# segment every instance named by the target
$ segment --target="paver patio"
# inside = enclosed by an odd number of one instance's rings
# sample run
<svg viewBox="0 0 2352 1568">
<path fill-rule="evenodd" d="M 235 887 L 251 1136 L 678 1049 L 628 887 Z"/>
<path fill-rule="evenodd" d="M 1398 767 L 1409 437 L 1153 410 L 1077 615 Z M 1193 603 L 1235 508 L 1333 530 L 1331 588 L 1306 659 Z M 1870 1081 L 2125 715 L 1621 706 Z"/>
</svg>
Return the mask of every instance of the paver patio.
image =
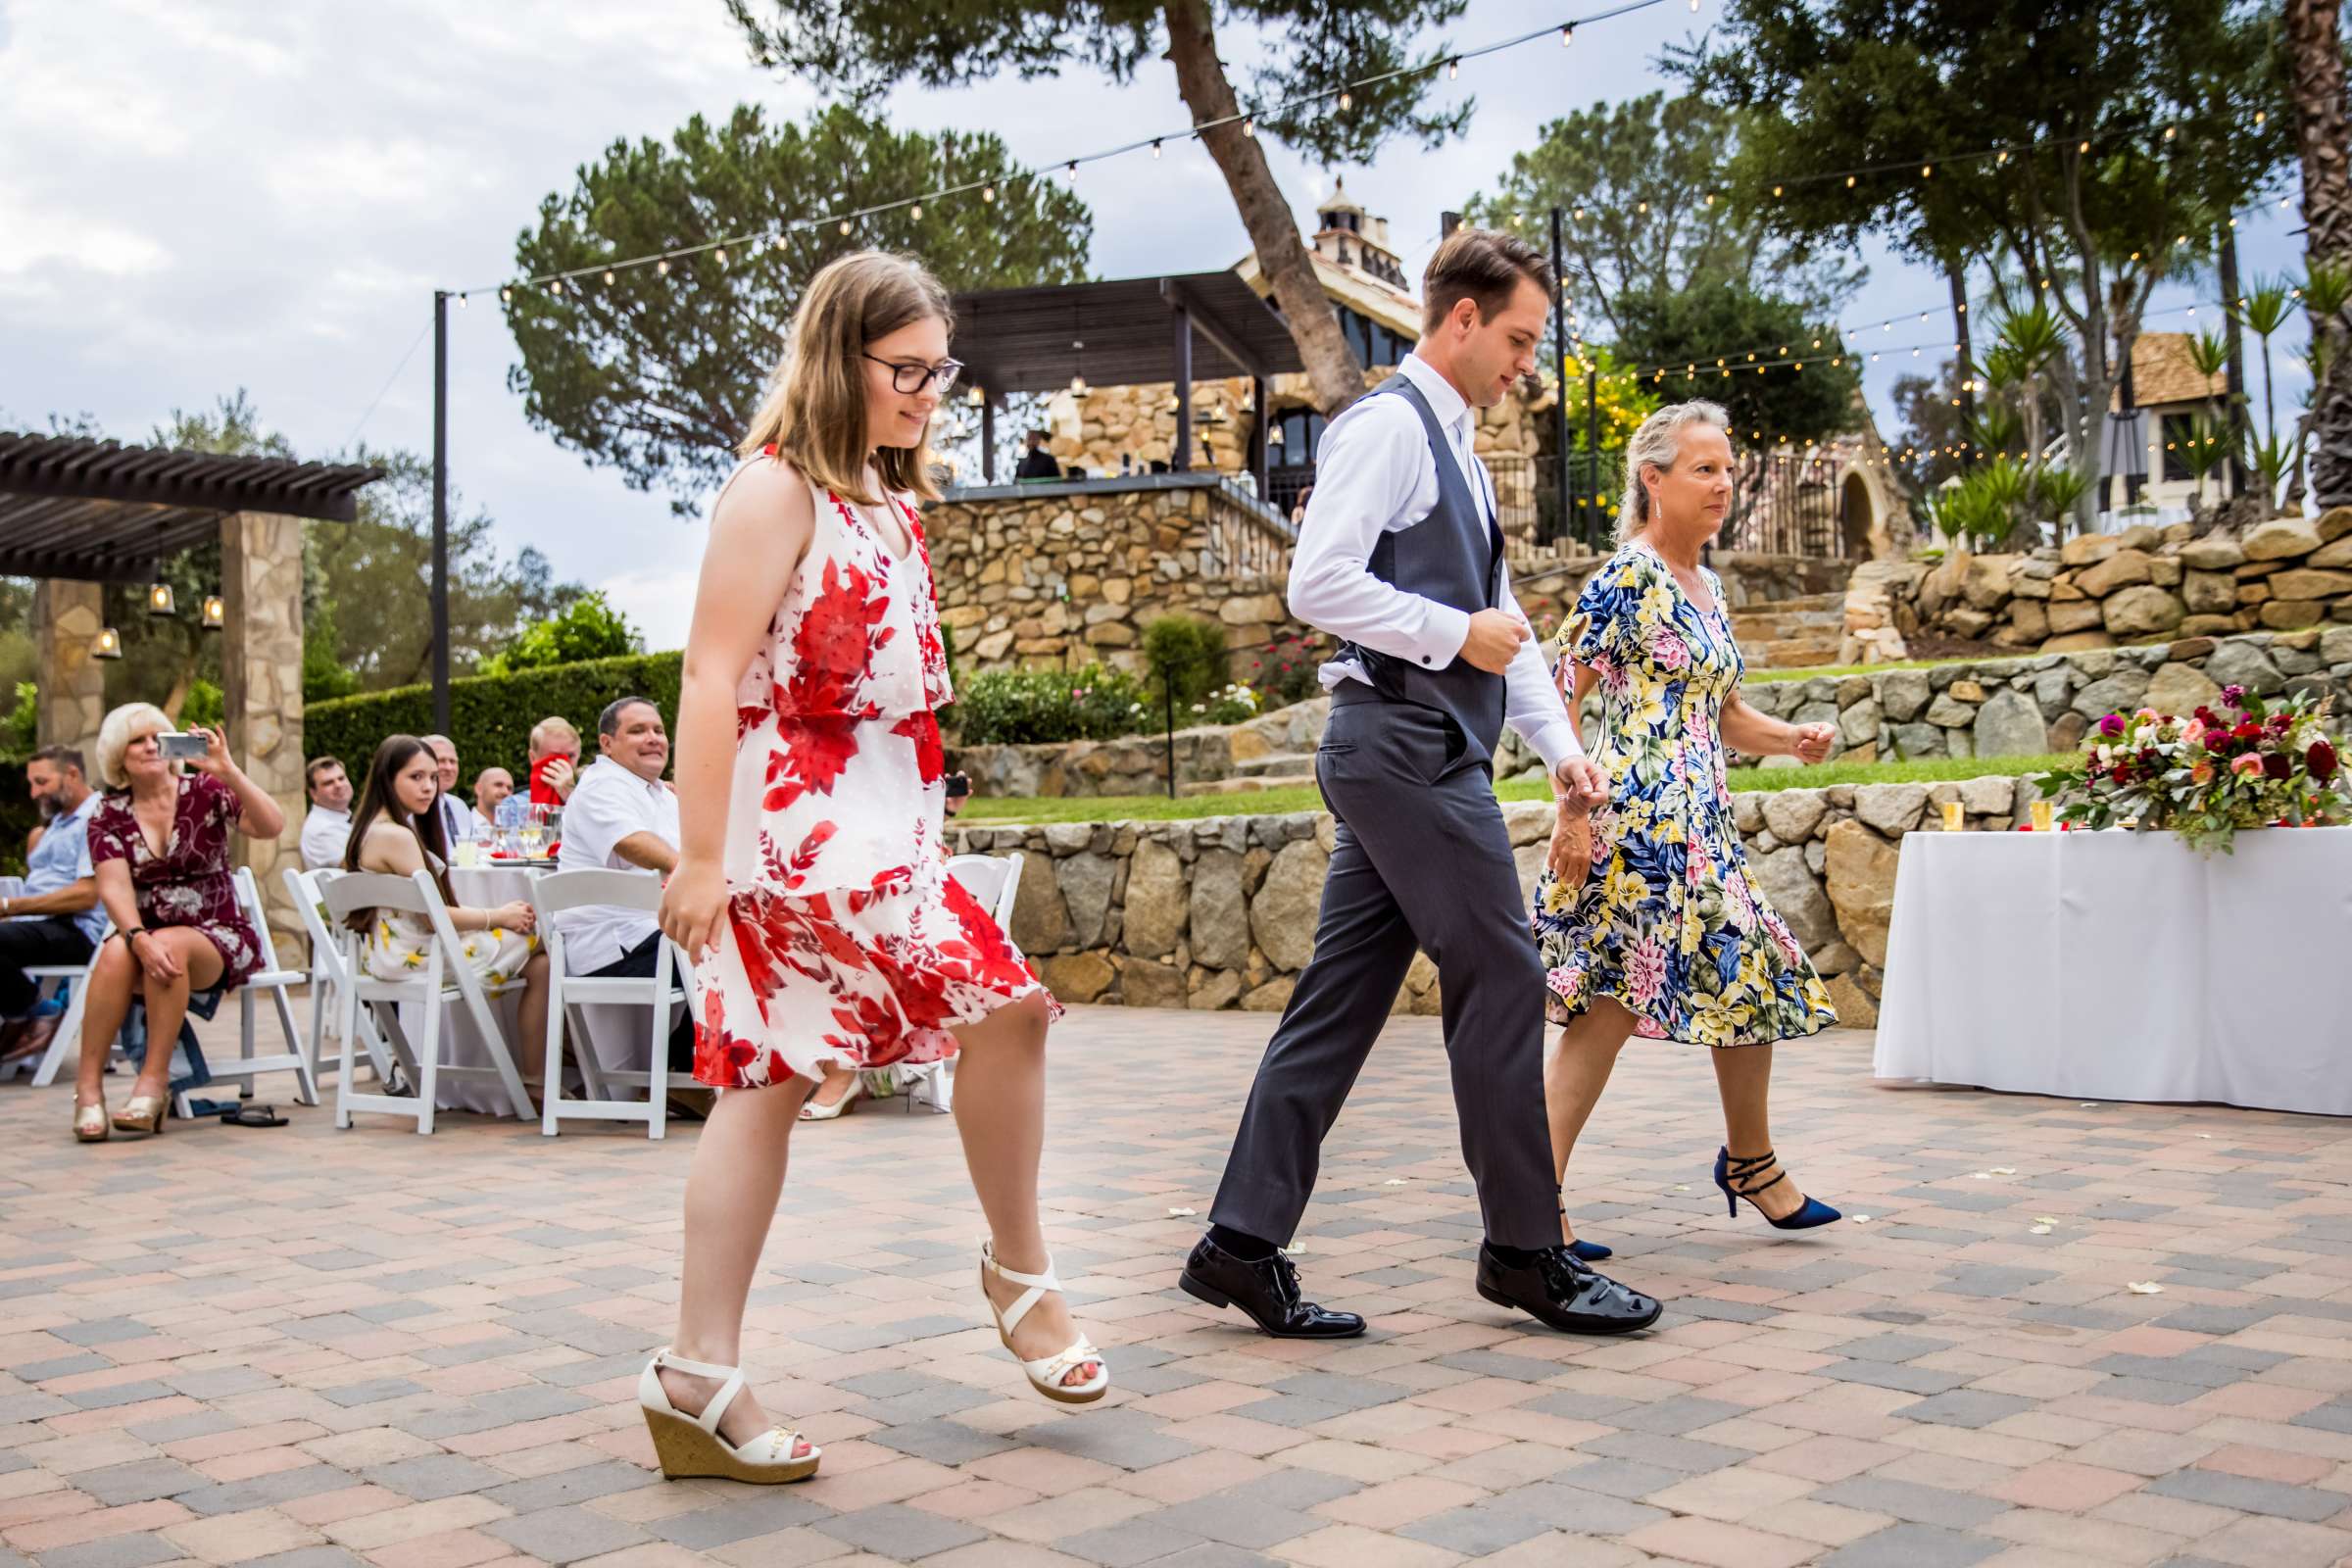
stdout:
<svg viewBox="0 0 2352 1568">
<path fill-rule="evenodd" d="M 1852 1221 L 1799 1240 L 1724 1214 L 1706 1173 L 1721 1133 L 1711 1075 L 1694 1051 L 1632 1047 L 1587 1139 L 1571 1192 L 1586 1233 L 1619 1248 L 1614 1272 L 1669 1300 L 1657 1330 L 1620 1342 L 1559 1337 L 1481 1301 L 1468 1287 L 1476 1232 L 1434 1019 L 1396 1020 L 1334 1135 L 1299 1258 L 1311 1295 L 1369 1313 L 1373 1333 L 1339 1345 L 1275 1344 L 1176 1293 L 1270 1017 L 1077 1007 L 1057 1035 L 1046 1194 L 1062 1270 L 1119 1383 L 1107 1406 L 1066 1413 L 1027 1394 L 986 1323 L 974 1277 L 978 1223 L 948 1120 L 886 1103 L 798 1134 L 794 1176 L 755 1293 L 748 1354 L 768 1403 L 827 1447 L 819 1479 L 780 1490 L 660 1481 L 632 1397 L 637 1370 L 671 1321 L 679 1192 L 695 1141 L 583 1127 L 551 1141 L 514 1123 L 448 1115 L 429 1141 L 378 1119 L 338 1135 L 321 1107 L 275 1131 L 179 1124 L 160 1142 L 73 1146 L 68 1093 L 0 1085 L 0 1567 L 124 1568 L 170 1560 L 440 1568 L 503 1561 L 1180 1565 L 1704 1564 L 1731 1567 L 2172 1562 L 2322 1568 L 2352 1549 L 2352 1123 L 2208 1107 L 2146 1107 L 1873 1087 L 1867 1036 L 1842 1032 L 1783 1052 L 1776 1100 L 1782 1152 Z"/>
</svg>

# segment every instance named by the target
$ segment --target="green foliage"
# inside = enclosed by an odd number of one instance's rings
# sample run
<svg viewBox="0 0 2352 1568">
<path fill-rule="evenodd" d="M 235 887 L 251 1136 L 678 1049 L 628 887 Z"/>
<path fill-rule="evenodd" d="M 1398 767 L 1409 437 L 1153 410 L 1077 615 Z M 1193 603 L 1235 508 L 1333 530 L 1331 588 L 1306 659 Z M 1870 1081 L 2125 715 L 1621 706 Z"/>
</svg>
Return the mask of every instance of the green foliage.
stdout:
<svg viewBox="0 0 2352 1568">
<path fill-rule="evenodd" d="M 1002 0 L 913 7 L 903 0 L 725 0 L 760 62 L 826 91 L 865 102 L 904 82 L 934 88 L 963 86 L 1004 75 L 1054 75 L 1073 66 L 1094 70 L 1122 84 L 1166 56 L 1169 47 L 1158 0 Z M 1257 132 L 1278 137 L 1324 166 L 1367 164 L 1390 134 L 1411 134 L 1432 145 L 1461 133 L 1470 110 L 1426 109 L 1423 103 L 1444 78 L 1433 67 L 1446 56 L 1413 50 L 1424 30 L 1455 20 L 1464 0 L 1354 0 L 1343 7 L 1321 0 L 1226 0 L 1213 8 L 1226 55 L 1253 67 L 1235 91 L 1245 105 L 1270 104 L 1384 75 L 1388 80 L 1353 88 L 1353 102 L 1344 114 L 1328 101 L 1295 115 L 1263 117 Z"/>
<path fill-rule="evenodd" d="M 982 672 L 967 679 L 952 711 L 956 739 L 960 745 L 1052 743 L 1075 740 L 1106 740 L 1153 726 L 1161 711 L 1132 675 L 1116 669 L 1093 664 L 1081 670 L 1039 669 Z"/>
<path fill-rule="evenodd" d="M 2037 520 L 2052 520 L 2060 523 L 2073 513 L 2091 483 L 2089 475 L 2067 466 L 2053 464 L 2044 466 L 2032 475 L 2030 488 Z"/>
<path fill-rule="evenodd" d="M 1649 389 L 1668 401 L 1701 397 L 1721 404 L 1729 411 L 1735 444 L 1809 443 L 1843 431 L 1851 425 L 1860 373 L 1853 358 L 1839 353 L 1834 327 L 1811 325 L 1801 304 L 1737 285 L 1701 289 L 1630 292 L 1619 297 L 1620 335 L 1615 351 L 1634 366 L 1693 367 L 1687 374 L 1672 371 Z M 1712 363 L 1728 346 L 1785 344 L 1790 349 L 1785 369 L 1776 355 L 1768 373 L 1724 373 Z"/>
<path fill-rule="evenodd" d="M 1977 465 L 1939 489 L 1932 505 L 1932 516 L 1937 530 L 1956 542 L 1965 541 L 1973 548 L 1997 547 L 2013 532 L 2032 495 L 2033 476 L 2026 465 L 2002 456 Z"/>
<path fill-rule="evenodd" d="M 23 760 L 37 747 L 38 689 L 32 680 L 20 680 L 14 684 L 14 701 L 4 719 L 0 717 L 0 759 Z"/>
<path fill-rule="evenodd" d="M 224 693 L 220 686 L 208 680 L 198 679 L 190 686 L 178 716 L 181 728 L 197 727 L 220 728 L 225 721 Z"/>
<path fill-rule="evenodd" d="M 527 761 L 529 731 L 541 718 L 558 714 L 569 719 L 584 737 L 594 737 L 597 714 L 611 701 L 625 694 L 649 698 L 674 724 L 683 655 L 671 652 L 601 660 L 493 676 L 462 678 L 451 682 L 452 736 L 466 779 L 488 764 L 506 766 L 520 779 Z M 309 755 L 341 757 L 355 773 L 362 771 L 383 738 L 400 732 L 418 736 L 433 729 L 431 687 L 418 685 L 309 705 L 305 713 L 305 745 Z"/>
<path fill-rule="evenodd" d="M 1153 670 L 1153 690 L 1162 677 L 1170 683 L 1180 713 L 1228 681 L 1226 643 L 1222 628 L 1215 623 L 1181 614 L 1168 614 L 1153 618 L 1145 628 L 1141 646 Z"/>
<path fill-rule="evenodd" d="M 355 695 L 362 689 L 359 675 L 344 663 L 337 653 L 338 634 L 334 605 L 322 602 L 315 608 L 306 607 L 302 680 L 305 705 Z"/>
<path fill-rule="evenodd" d="M 582 594 L 556 616 L 531 626 L 514 643 L 485 662 L 481 673 L 494 675 L 643 653 L 643 642 L 621 612 L 612 607 L 601 591 Z"/>
<path fill-rule="evenodd" d="M 1658 295 L 1733 285 L 1791 299 L 1807 314 L 1827 318 L 1866 279 L 1867 271 L 1838 254 L 1813 254 L 1808 243 L 1772 236 L 1761 209 L 1724 199 L 1740 141 L 1740 117 L 1693 95 L 1671 100 L 1656 91 L 1632 100 L 1576 111 L 1545 125 L 1536 148 L 1516 154 L 1495 194 L 1472 197 L 1466 212 L 1472 221 L 1545 241 L 1550 208 L 1562 208 L 1567 298 L 1590 335 L 1603 324 L 1614 334 L 1626 330 L 1616 303 L 1624 293 Z"/>
<path fill-rule="evenodd" d="M 1892 404 L 1905 428 L 1891 458 L 1915 495 L 1924 495 L 1960 470 L 1962 460 L 1953 454 L 1963 440 L 1982 442 L 1982 431 L 1964 425 L 1955 363 L 1947 360 L 1934 378 L 1909 374 L 1898 377 L 1889 388 Z"/>
<path fill-rule="evenodd" d="M 509 377 L 532 422 L 594 463 L 614 466 L 633 488 L 668 488 L 673 512 L 691 515 L 726 467 L 777 356 L 778 336 L 808 278 L 835 257 L 872 247 L 921 255 L 952 291 L 1071 281 L 1084 277 L 1092 222 L 1083 201 L 1057 181 L 1026 178 L 994 133 L 896 131 L 879 119 L 838 102 L 798 124 L 770 125 L 760 108 L 745 104 L 716 125 L 695 116 L 668 140 L 614 141 L 601 161 L 581 167 L 573 190 L 547 195 L 516 246 L 517 270 L 533 274 L 598 267 L 610 260 L 706 244 L 737 234 L 771 234 L 783 219 L 818 211 L 862 209 L 943 186 L 996 186 L 994 203 L 968 196 L 874 215 L 844 235 L 837 225 L 792 226 L 775 242 L 677 259 L 666 275 L 648 266 L 587 279 L 579 292 L 516 289 L 504 307 L 521 356 Z"/>
</svg>

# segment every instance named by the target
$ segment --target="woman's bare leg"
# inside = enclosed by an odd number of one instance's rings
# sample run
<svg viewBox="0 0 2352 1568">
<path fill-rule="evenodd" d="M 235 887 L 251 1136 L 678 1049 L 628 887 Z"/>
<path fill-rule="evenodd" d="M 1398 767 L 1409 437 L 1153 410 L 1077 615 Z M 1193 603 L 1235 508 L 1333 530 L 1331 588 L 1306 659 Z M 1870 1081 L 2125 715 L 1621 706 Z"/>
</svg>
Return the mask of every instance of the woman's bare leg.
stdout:
<svg viewBox="0 0 2352 1568">
<path fill-rule="evenodd" d="M 550 958 L 545 952 L 532 955 L 520 974 L 525 987 L 518 1005 L 519 1055 L 518 1068 L 527 1085 L 538 1085 L 542 1077 L 546 1052 L 546 1028 L 550 997 Z M 589 1049 L 583 1041 L 577 1049 Z"/>
<path fill-rule="evenodd" d="M 698 1138 L 685 1194 L 683 1256 L 678 1327 L 670 1348 L 680 1357 L 725 1366 L 741 1365 L 741 1330 L 748 1295 L 786 1176 L 789 1139 L 799 1110 L 810 1088 L 809 1080 L 796 1076 L 778 1087 L 721 1092 Z M 749 1389 L 737 1395 L 720 1419 L 719 1434 L 737 1446 L 771 1425 Z M 659 1375 L 672 1402 L 688 1413 L 699 1413 L 719 1391 L 720 1383 L 664 1368 Z"/>
<path fill-rule="evenodd" d="M 103 1078 L 113 1044 L 125 1019 L 143 972 L 121 939 L 111 938 L 101 946 L 83 982 L 84 998 L 75 1085 L 76 1105 L 104 1103 Z"/>
<path fill-rule="evenodd" d="M 219 949 L 200 932 L 186 926 L 152 929 L 149 938 L 177 957 L 181 971 L 174 979 L 160 981 L 142 971 L 139 984 L 146 1005 L 147 1051 L 132 1090 L 133 1095 L 160 1099 L 168 1090 L 172 1058 L 191 993 L 209 990 L 220 983 L 224 967 Z"/>
<path fill-rule="evenodd" d="M 1769 1087 L 1773 1056 L 1771 1043 L 1711 1051 L 1725 1116 L 1726 1148 L 1731 1154 L 1752 1156 L 1774 1150 L 1769 1119 Z M 1792 1177 L 1756 1193 L 1753 1202 L 1771 1219 L 1784 1218 L 1803 1205 L 1805 1197 Z M 1771 1181 L 1781 1171 L 1777 1162 L 1734 1181 L 1737 1188 L 1753 1189 Z"/>
<path fill-rule="evenodd" d="M 1026 1273 L 1042 1273 L 1050 1256 L 1038 1214 L 1038 1176 L 1044 1131 L 1045 1049 L 1049 1008 L 1043 995 L 1035 995 L 956 1031 L 960 1045 L 953 1108 L 976 1195 L 988 1221 L 995 1254 L 1004 1267 Z M 1078 1336 L 1063 1297 L 1052 1292 L 1041 1298 L 1012 1333 L 1016 1352 L 1026 1360 L 1050 1356 L 1069 1347 Z M 989 1275 L 985 1283 L 990 1298 L 1007 1308 L 1026 1288 Z M 1072 1387 L 1092 1381 L 1096 1362 L 1074 1366 L 1061 1382 Z"/>
<path fill-rule="evenodd" d="M 1574 1147 L 1609 1079 L 1618 1054 L 1635 1027 L 1634 1017 L 1616 1000 L 1600 997 L 1560 1031 L 1544 1062 L 1545 1097 L 1556 1182 L 1563 1182 Z M 1572 1224 L 1563 1210 L 1561 1225 L 1563 1243 L 1575 1240 Z"/>
</svg>

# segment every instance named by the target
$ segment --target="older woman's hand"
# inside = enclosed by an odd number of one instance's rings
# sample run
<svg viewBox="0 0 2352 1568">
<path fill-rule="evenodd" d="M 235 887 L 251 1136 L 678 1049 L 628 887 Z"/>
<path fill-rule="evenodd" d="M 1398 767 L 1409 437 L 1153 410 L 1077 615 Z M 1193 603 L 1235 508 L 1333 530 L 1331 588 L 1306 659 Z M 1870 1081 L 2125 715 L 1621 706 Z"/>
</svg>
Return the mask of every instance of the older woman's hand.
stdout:
<svg viewBox="0 0 2352 1568">
<path fill-rule="evenodd" d="M 224 734 L 219 729 L 191 726 L 187 732 L 205 737 L 207 749 L 202 757 L 190 760 L 193 766 L 200 771 L 217 778 L 224 777 L 233 769 L 234 763 L 225 742 Z"/>
<path fill-rule="evenodd" d="M 1592 839 L 1592 818 L 1587 810 L 1571 810 L 1564 799 L 1556 815 L 1547 853 L 1547 866 L 1557 880 L 1572 889 L 1581 887 L 1590 873 Z"/>
<path fill-rule="evenodd" d="M 1826 760 L 1837 739 L 1838 732 L 1835 725 L 1825 722 L 1816 722 L 1796 726 L 1791 754 L 1805 764 L 1816 764 Z"/>
<path fill-rule="evenodd" d="M 152 933 L 143 932 L 128 939 L 132 955 L 150 980 L 167 984 L 179 976 L 182 967 L 179 958 L 168 945 L 156 939 Z"/>
</svg>

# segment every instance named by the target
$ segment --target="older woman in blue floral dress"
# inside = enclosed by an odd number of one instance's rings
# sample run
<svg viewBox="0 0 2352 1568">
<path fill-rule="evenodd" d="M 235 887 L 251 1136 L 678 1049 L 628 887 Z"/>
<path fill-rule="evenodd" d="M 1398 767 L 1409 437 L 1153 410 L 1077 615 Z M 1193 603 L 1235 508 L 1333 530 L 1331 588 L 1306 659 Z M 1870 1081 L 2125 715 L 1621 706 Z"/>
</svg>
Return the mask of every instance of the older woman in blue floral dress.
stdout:
<svg viewBox="0 0 2352 1568">
<path fill-rule="evenodd" d="M 1778 1229 L 1807 1228 L 1839 1218 L 1838 1211 L 1802 1195 L 1774 1157 L 1767 1096 L 1775 1041 L 1808 1036 L 1837 1021 L 1825 988 L 1795 939 L 1755 883 L 1733 818 L 1725 751 L 1824 760 L 1836 736 L 1830 724 L 1790 725 L 1744 705 L 1737 690 L 1743 671 L 1715 574 L 1698 561 L 1720 529 L 1733 497 L 1732 456 L 1722 408 L 1696 401 L 1658 410 L 1629 443 L 1618 549 L 1590 580 L 1556 641 L 1559 673 L 1572 713 L 1597 684 L 1603 720 L 1591 756 L 1610 775 L 1611 800 L 1586 816 L 1562 811 L 1536 899 L 1535 929 L 1546 964 L 1549 1017 L 1564 1026 L 1546 1061 L 1546 1094 L 1555 1164 L 1561 1174 L 1626 1039 L 1637 1036 L 1711 1047 L 1728 1135 L 1713 1172 L 1733 1213 L 1744 1197 Z"/>
</svg>

